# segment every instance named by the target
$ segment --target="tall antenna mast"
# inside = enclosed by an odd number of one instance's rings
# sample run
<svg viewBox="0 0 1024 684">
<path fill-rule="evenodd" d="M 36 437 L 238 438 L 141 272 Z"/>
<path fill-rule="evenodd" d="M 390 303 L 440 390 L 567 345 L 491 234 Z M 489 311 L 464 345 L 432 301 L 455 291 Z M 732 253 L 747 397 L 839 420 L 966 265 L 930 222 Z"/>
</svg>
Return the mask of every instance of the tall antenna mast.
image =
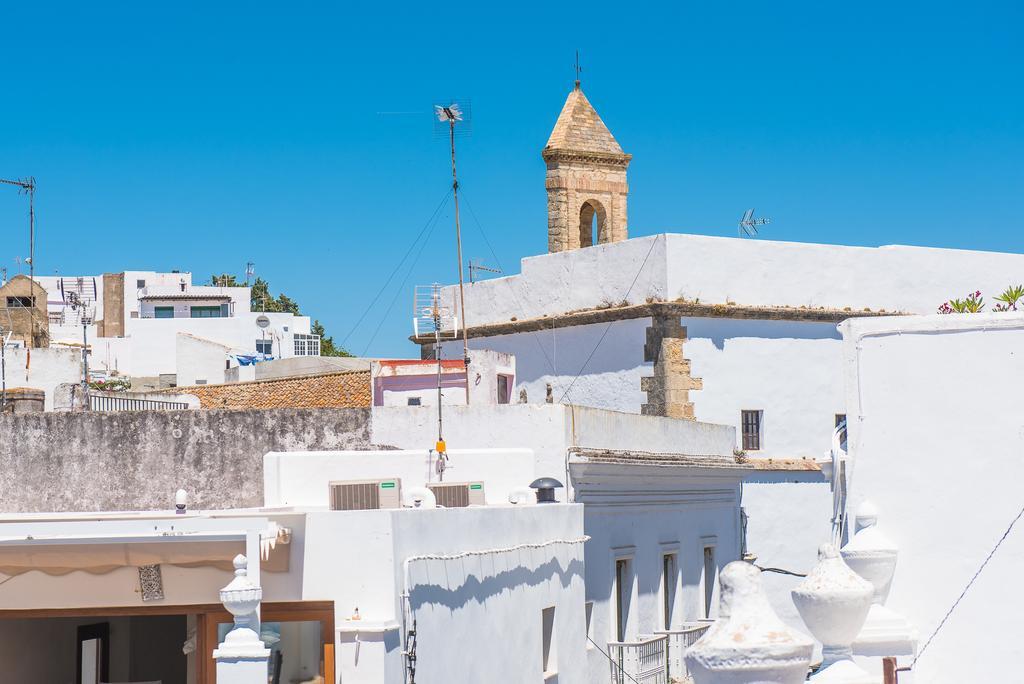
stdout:
<svg viewBox="0 0 1024 684">
<path fill-rule="evenodd" d="M 29 313 L 29 343 L 26 349 L 26 370 L 30 365 L 31 349 L 35 335 L 35 326 L 34 319 L 35 315 L 34 270 L 34 192 L 37 185 L 33 176 L 23 179 L 17 179 L 13 180 L 0 178 L 0 184 L 4 184 L 16 186 L 29 197 L 29 256 L 28 260 L 30 271 L 30 299 L 31 305 Z"/>
<path fill-rule="evenodd" d="M 414 291 L 414 314 L 413 325 L 415 338 L 433 336 L 435 342 L 434 349 L 437 365 L 438 436 L 436 446 L 439 457 L 439 471 L 443 473 L 443 460 L 446 456 L 446 446 L 443 436 L 443 367 L 441 349 L 441 342 L 445 339 L 458 339 L 458 319 L 449 308 L 442 306 L 441 286 L 435 283 L 429 286 L 417 286 Z"/>
<path fill-rule="evenodd" d="M 439 122 L 448 122 L 453 183 L 453 189 L 459 281 L 460 301 L 460 309 L 462 316 L 462 332 L 464 352 L 464 362 L 466 369 L 466 405 L 470 404 L 469 373 L 468 336 L 466 317 L 464 291 L 464 279 L 462 257 L 462 249 L 457 176 L 456 167 L 455 136 L 455 123 L 463 121 L 463 114 L 460 105 L 455 102 L 447 106 L 435 105 L 435 110 Z"/>
</svg>

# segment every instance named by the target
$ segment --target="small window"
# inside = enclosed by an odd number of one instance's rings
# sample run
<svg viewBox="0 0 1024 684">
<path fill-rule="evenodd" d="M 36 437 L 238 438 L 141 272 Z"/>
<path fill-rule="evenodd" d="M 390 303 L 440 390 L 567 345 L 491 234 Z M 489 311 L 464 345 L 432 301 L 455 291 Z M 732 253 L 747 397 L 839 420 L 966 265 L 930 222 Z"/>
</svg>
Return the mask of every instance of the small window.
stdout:
<svg viewBox="0 0 1024 684">
<path fill-rule="evenodd" d="M 407 400 L 407 406 L 421 406 L 421 397 L 409 397 Z"/>
<path fill-rule="evenodd" d="M 146 287 L 146 281 L 143 279 L 138 279 L 137 282 L 137 289 L 142 289 Z"/>
<path fill-rule="evenodd" d="M 158 306 L 154 308 L 154 318 L 165 319 L 174 318 L 174 306 Z"/>
<path fill-rule="evenodd" d="M 190 309 L 190 318 L 203 318 L 224 317 L 223 311 L 221 306 L 192 306 Z"/>
<path fill-rule="evenodd" d="M 497 377 L 497 404 L 509 404 L 511 393 L 511 377 L 504 374 L 499 374 Z"/>
<path fill-rule="evenodd" d="M 626 558 L 615 559 L 615 591 L 614 595 L 615 621 L 614 627 L 615 641 L 624 642 L 628 631 L 628 624 L 632 594 L 632 572 L 630 559 Z"/>
<path fill-rule="evenodd" d="M 272 355 L 273 351 L 273 341 L 271 340 L 260 339 L 256 341 L 256 350 L 258 354 L 268 355 Z"/>
<path fill-rule="evenodd" d="M 33 304 L 33 298 L 25 296 L 8 296 L 6 300 L 6 306 L 9 308 L 32 308 Z"/>
<path fill-rule="evenodd" d="M 542 667 L 545 678 L 557 672 L 557 663 L 555 633 L 555 606 L 542 609 Z"/>
<path fill-rule="evenodd" d="M 663 554 L 662 565 L 662 607 L 663 627 L 666 631 L 672 628 L 673 617 L 673 613 L 678 583 L 677 557 L 675 553 L 667 553 Z"/>
<path fill-rule="evenodd" d="M 704 587 L 704 617 L 710 619 L 714 594 L 715 583 L 717 579 L 715 560 L 715 551 L 713 546 L 704 546 L 704 553 L 703 583 Z"/>
<path fill-rule="evenodd" d="M 228 370 L 231 368 L 231 363 L 229 359 L 227 360 L 225 360 L 225 369 Z"/>
<path fill-rule="evenodd" d="M 763 412 L 759 410 L 742 410 L 741 415 L 742 443 L 742 447 L 744 451 L 755 451 L 762 449 L 762 418 Z"/>
<path fill-rule="evenodd" d="M 848 436 L 847 418 L 846 414 L 835 414 L 835 428 L 840 429 L 841 427 L 839 438 L 841 448 L 845 450 L 847 446 L 847 434 Z"/>
</svg>

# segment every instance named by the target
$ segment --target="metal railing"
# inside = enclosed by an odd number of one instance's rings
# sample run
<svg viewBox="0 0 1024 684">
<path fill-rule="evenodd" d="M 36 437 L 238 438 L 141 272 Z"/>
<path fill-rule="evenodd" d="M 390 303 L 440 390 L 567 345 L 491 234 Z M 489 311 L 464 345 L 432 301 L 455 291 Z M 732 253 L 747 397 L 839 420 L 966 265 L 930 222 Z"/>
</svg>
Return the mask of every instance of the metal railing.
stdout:
<svg viewBox="0 0 1024 684">
<path fill-rule="evenodd" d="M 667 635 L 641 636 L 635 642 L 608 642 L 608 653 L 610 660 L 611 684 L 668 684 L 668 644 L 669 638 Z"/>
<path fill-rule="evenodd" d="M 163 401 L 125 397 L 120 397 L 89 394 L 88 403 L 90 410 L 99 411 L 142 411 L 165 410 L 184 410 L 189 408 L 188 404 L 184 402 Z"/>
<path fill-rule="evenodd" d="M 699 620 L 694 622 L 685 623 L 677 629 L 665 630 L 656 630 L 656 634 L 665 635 L 668 639 L 668 664 L 670 681 L 685 681 L 690 676 L 684 661 L 685 651 L 703 636 L 714 622 L 713 620 Z"/>
</svg>

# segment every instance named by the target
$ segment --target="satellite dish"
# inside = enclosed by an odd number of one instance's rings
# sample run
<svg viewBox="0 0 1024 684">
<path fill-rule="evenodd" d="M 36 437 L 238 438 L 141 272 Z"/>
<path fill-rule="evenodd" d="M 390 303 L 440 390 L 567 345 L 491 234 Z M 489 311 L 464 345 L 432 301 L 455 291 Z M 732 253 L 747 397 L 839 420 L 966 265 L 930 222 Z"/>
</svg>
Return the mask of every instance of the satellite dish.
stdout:
<svg viewBox="0 0 1024 684">
<path fill-rule="evenodd" d="M 256 323 L 257 327 L 263 329 L 267 329 L 270 325 L 271 321 L 268 317 L 264 315 L 257 316 Z"/>
</svg>

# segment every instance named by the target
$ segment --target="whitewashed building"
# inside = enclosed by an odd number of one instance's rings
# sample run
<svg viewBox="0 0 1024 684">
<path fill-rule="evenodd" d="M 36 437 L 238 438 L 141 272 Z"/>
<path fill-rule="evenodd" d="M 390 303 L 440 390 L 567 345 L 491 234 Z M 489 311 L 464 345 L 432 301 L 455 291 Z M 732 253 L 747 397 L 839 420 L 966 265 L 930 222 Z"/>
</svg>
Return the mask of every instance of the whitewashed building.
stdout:
<svg viewBox="0 0 1024 684">
<path fill-rule="evenodd" d="M 263 313 L 250 307 L 251 288 L 242 286 L 202 286 L 192 284 L 192 274 L 187 272 L 125 271 L 93 276 L 41 276 L 36 278 L 47 292 L 51 346 L 81 345 L 83 341 L 83 315 L 89 317 L 85 332 L 90 349 L 90 370 L 100 376 L 107 374 L 152 378 L 175 375 L 180 364 L 188 365 L 193 359 L 179 359 L 179 334 L 225 347 L 225 361 L 240 356 L 266 356 L 276 358 L 319 355 L 319 337 L 310 333 L 310 317 L 281 313 Z M 203 376 L 186 366 L 186 373 L 192 381 Z M 263 315 L 270 321 L 265 327 L 258 326 L 256 320 Z M 76 300 L 81 306 L 71 306 Z"/>
<path fill-rule="evenodd" d="M 745 486 L 744 507 L 749 517 L 750 550 L 762 565 L 803 573 L 813 566 L 818 543 L 828 537 L 832 506 L 830 492 L 814 461 L 829 453 L 835 428 L 848 414 L 842 386 L 842 341 L 836 325 L 847 318 L 893 314 L 927 314 L 952 297 L 979 290 L 991 296 L 1021 279 L 1024 255 L 903 246 L 855 247 L 664 233 L 629 239 L 626 223 L 626 171 L 630 160 L 580 90 L 572 91 L 542 152 L 547 168 L 549 253 L 523 258 L 518 273 L 465 285 L 465 313 L 470 347 L 510 353 L 517 358 L 517 386 L 531 403 L 554 401 L 736 426 L 734 448 L 760 464 Z M 801 624 L 788 595 L 797 579 L 784 575 L 764 575 L 776 612 L 793 625 Z M 461 359 L 461 342 L 444 343 L 443 358 Z M 456 287 L 447 287 L 442 298 L 458 311 Z M 800 545 L 791 543 L 794 530 L 806 535 Z M 425 354 L 432 354 L 430 340 L 420 339 Z"/>
<path fill-rule="evenodd" d="M 732 427 L 560 405 L 494 405 L 445 408 L 446 459 L 430 449 L 436 438 L 436 410 L 428 406 L 383 406 L 372 409 L 371 440 L 390 447 L 379 451 L 271 452 L 263 458 L 263 506 L 244 510 L 0 515 L 0 654 L 18 681 L 81 681 L 75 658 L 86 640 L 99 659 L 94 681 L 215 681 L 212 651 L 229 629 L 229 617 L 215 597 L 231 578 L 233 556 L 243 552 L 249 559 L 248 575 L 263 587 L 260 634 L 270 651 L 269 674 L 280 668 L 280 681 L 318 682 L 615 682 L 681 675 L 683 645 L 704 630 L 715 613 L 718 569 L 742 555 L 741 480 L 749 469 L 732 456 Z M 544 476 L 561 481 L 550 504 L 536 503 Z"/>
<path fill-rule="evenodd" d="M 1024 422 L 1019 411 L 1024 392 L 1024 315 L 1011 312 L 854 320 L 843 324 L 845 394 L 849 413 L 849 494 L 843 505 L 847 521 L 843 536 L 855 538 L 855 518 L 865 516 L 890 551 L 896 565 L 883 597 L 886 620 L 866 623 L 864 636 L 893 641 L 917 641 L 917 651 L 899 653 L 900 666 L 912 666 L 912 681 L 934 683 L 1016 681 L 1023 650 L 1017 627 L 1019 608 L 1024 602 L 1020 571 L 1024 564 L 1024 533 L 1020 520 L 1022 505 L 1019 483 L 1024 474 Z M 984 651 L 982 659 L 964 656 Z"/>
</svg>

